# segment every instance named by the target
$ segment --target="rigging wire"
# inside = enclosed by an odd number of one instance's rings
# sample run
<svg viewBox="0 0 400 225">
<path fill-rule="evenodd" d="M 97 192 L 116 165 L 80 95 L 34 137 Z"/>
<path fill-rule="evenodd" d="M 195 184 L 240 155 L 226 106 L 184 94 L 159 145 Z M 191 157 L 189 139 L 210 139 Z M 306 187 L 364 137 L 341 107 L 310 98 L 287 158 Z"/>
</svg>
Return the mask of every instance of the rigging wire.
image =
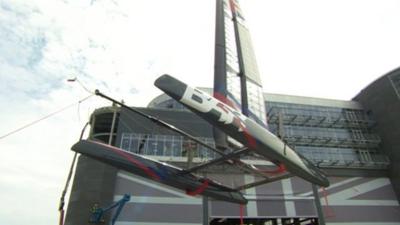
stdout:
<svg viewBox="0 0 400 225">
<path fill-rule="evenodd" d="M 76 82 L 87 92 L 91 94 L 94 94 L 94 92 L 89 90 L 77 77 L 73 77 L 75 78 L 67 79 L 68 82 Z"/>
<path fill-rule="evenodd" d="M 77 102 L 70 104 L 64 107 L 45 116 L 31 122 L 23 126 L 5 134 L 5 135 L 0 136 L 0 140 L 5 138 L 9 136 L 25 129 L 39 122 L 49 118 L 55 115 L 72 107 L 85 101 L 94 95 L 95 94 L 92 94 L 88 96 L 84 98 L 83 98 Z"/>
<path fill-rule="evenodd" d="M 151 134 L 154 129 L 153 127 L 155 126 L 159 126 L 160 125 L 156 125 L 152 124 L 151 127 L 153 128 L 149 128 L 146 124 L 145 126 L 144 122 L 140 122 L 140 120 L 135 119 L 131 114 L 130 116 L 130 112 L 126 111 L 125 110 L 124 115 L 126 118 L 128 120 L 134 121 L 135 125 L 142 128 L 142 129 L 150 134 Z M 120 116 L 119 121 L 121 121 L 123 126 L 125 126 L 129 131 L 133 133 L 135 131 L 130 127 L 132 126 L 128 125 L 129 121 L 123 121 L 125 120 L 121 117 L 123 116 Z"/>
</svg>

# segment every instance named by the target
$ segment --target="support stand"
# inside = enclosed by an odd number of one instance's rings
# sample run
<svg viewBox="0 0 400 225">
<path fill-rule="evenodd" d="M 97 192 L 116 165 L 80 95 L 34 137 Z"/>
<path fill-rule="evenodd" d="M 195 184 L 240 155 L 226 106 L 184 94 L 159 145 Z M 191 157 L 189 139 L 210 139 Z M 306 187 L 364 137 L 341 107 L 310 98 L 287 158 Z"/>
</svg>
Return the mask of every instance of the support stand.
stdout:
<svg viewBox="0 0 400 225">
<path fill-rule="evenodd" d="M 325 225 L 325 220 L 321 204 L 319 195 L 317 186 L 314 184 L 312 184 L 312 188 L 313 192 L 315 205 L 316 207 L 319 220 L 318 223 L 320 225 Z"/>
<path fill-rule="evenodd" d="M 201 224 L 205 225 L 209 225 L 209 206 L 208 197 L 204 196 L 203 196 L 202 200 L 203 216 L 203 223 Z"/>
</svg>

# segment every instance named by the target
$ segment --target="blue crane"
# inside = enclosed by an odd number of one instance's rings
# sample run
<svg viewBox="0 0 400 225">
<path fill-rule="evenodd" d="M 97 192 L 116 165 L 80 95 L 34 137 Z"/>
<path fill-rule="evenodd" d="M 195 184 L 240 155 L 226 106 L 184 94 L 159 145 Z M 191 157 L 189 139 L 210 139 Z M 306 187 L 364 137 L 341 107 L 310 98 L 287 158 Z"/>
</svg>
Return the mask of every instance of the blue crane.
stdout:
<svg viewBox="0 0 400 225">
<path fill-rule="evenodd" d="M 103 217 L 104 213 L 105 213 L 117 207 L 117 208 L 111 221 L 111 225 L 114 225 L 122 209 L 126 203 L 130 201 L 130 195 L 126 194 L 124 194 L 124 196 L 120 200 L 109 206 L 103 209 L 104 208 L 100 208 L 95 205 L 92 210 L 92 214 L 89 220 L 90 223 L 94 223 L 97 224 L 105 221 Z"/>
</svg>

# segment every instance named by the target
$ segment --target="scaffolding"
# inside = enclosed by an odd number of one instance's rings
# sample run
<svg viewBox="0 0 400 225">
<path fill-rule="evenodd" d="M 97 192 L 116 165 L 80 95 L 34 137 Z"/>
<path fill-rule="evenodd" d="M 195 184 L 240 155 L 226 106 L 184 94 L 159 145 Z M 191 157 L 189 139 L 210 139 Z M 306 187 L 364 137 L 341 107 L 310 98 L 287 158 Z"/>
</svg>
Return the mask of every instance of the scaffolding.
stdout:
<svg viewBox="0 0 400 225">
<path fill-rule="evenodd" d="M 271 107 L 267 114 L 269 124 L 273 124 L 278 122 L 279 118 L 279 114 L 282 112 L 283 115 L 283 123 L 287 125 L 298 126 L 312 127 L 333 128 L 365 128 L 371 127 L 375 122 L 366 116 L 356 111 L 352 110 L 345 111 L 340 113 L 338 112 L 331 112 L 317 111 L 304 109 L 300 110 L 296 110 L 296 112 L 289 112 L 295 110 L 283 110 L 277 107 Z M 281 111 L 290 111 L 288 112 L 283 112 Z"/>
<path fill-rule="evenodd" d="M 349 168 L 384 169 L 389 165 L 389 159 L 383 154 L 379 152 L 381 140 L 379 136 L 371 131 L 375 123 L 364 111 L 357 109 L 345 109 L 303 105 L 282 103 L 277 104 L 271 103 L 267 114 L 269 126 L 271 131 L 280 137 L 290 146 L 320 167 Z"/>
<path fill-rule="evenodd" d="M 306 134 L 302 135 L 284 136 L 283 140 L 292 146 L 300 145 L 303 146 L 326 147 L 354 148 L 378 148 L 381 140 L 380 140 L 379 136 L 371 134 L 366 135 L 361 139 L 351 137 L 347 138 L 331 137 L 318 136 L 316 135 L 314 136 Z"/>
</svg>

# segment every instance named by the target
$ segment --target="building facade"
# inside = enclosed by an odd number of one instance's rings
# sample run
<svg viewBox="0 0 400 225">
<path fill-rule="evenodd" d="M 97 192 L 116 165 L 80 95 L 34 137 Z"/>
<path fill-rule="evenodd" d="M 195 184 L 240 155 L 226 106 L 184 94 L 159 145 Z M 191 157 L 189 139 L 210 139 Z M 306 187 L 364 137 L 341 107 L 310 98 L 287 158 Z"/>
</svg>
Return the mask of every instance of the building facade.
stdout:
<svg viewBox="0 0 400 225">
<path fill-rule="evenodd" d="M 397 135 L 400 128 L 398 120 L 399 110 L 398 80 L 399 69 L 372 83 L 351 101 L 345 101 L 272 94 L 264 94 L 269 129 L 283 139 L 289 145 L 312 161 L 328 174 L 331 186 L 325 189 L 319 189 L 319 199 L 326 224 L 337 225 L 367 225 L 376 224 L 391 225 L 400 224 L 400 206 L 395 194 L 399 195 L 398 182 L 399 145 Z M 202 224 L 203 198 L 190 196 L 179 190 L 127 173 L 85 157 L 81 156 L 78 163 L 65 224 L 86 224 L 93 204 L 106 206 L 120 199 L 123 194 L 131 194 L 131 200 L 125 207 L 116 224 L 166 225 L 171 224 Z M 102 141 L 132 152 L 148 156 L 184 168 L 215 158 L 214 153 L 188 140 L 137 115 L 117 107 L 108 107 L 95 110 L 91 117 L 91 129 L 90 138 Z M 247 224 L 317 224 L 318 216 L 312 185 L 296 177 L 286 179 L 248 189 L 243 192 L 250 202 L 243 208 L 242 214 L 239 205 L 209 199 L 208 206 L 210 224 L 238 224 L 241 213 Z M 144 112 L 158 117 L 186 131 L 212 145 L 214 141 L 210 125 L 167 96 L 161 95 L 153 100 L 147 108 L 139 108 Z M 215 179 L 228 186 L 238 186 L 258 180 L 258 178 L 221 165 L 201 171 L 202 175 Z M 268 168 L 271 164 L 266 161 L 253 158 L 244 158 L 249 163 Z"/>
<path fill-rule="evenodd" d="M 360 92 L 354 99 L 359 102 L 364 106 L 367 113 L 372 119 L 376 121 L 374 128 L 379 134 L 382 141 L 380 146 L 382 151 L 388 156 L 391 162 L 389 168 L 390 177 L 397 194 L 398 199 L 400 199 L 400 122 L 399 118 L 400 112 L 400 67 L 394 70 L 376 80 Z"/>
</svg>

